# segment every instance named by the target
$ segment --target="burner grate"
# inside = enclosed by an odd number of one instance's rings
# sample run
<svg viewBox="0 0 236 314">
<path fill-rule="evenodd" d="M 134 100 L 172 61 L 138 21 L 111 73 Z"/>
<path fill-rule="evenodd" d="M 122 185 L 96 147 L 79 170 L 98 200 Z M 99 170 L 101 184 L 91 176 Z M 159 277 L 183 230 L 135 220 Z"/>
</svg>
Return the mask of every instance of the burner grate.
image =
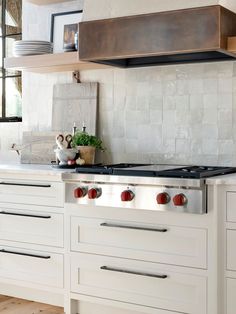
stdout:
<svg viewBox="0 0 236 314">
<path fill-rule="evenodd" d="M 190 166 L 188 167 L 187 167 L 176 169 L 165 170 L 158 173 L 157 172 L 157 176 L 162 177 L 186 178 L 194 178 L 198 179 L 210 177 L 214 176 L 227 174 L 236 172 L 236 168 L 232 167 L 221 167 L 201 166 Z"/>
<path fill-rule="evenodd" d="M 147 166 L 148 165 L 144 164 L 126 163 L 122 163 L 118 164 L 111 164 L 105 165 L 101 164 L 93 165 L 89 165 L 79 166 L 75 169 L 76 173 L 81 173 L 100 174 L 114 174 L 114 169 L 129 169 L 133 167 Z"/>
<path fill-rule="evenodd" d="M 218 175 L 222 175 L 236 172 L 236 168 L 230 167 L 199 166 L 184 166 L 162 165 L 158 165 L 127 163 L 121 163 L 119 164 L 113 164 L 107 165 L 99 164 L 93 165 L 79 166 L 74 170 L 78 173 L 97 174 L 112 175 L 127 176 L 150 177 L 182 178 L 198 179 L 210 177 Z"/>
</svg>

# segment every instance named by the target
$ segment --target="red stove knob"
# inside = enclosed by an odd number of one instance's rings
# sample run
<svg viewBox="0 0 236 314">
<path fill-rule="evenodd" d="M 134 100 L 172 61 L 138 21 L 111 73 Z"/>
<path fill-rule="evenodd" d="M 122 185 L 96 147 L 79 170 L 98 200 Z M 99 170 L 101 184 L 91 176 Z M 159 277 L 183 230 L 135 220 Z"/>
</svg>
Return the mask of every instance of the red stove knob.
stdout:
<svg viewBox="0 0 236 314">
<path fill-rule="evenodd" d="M 96 188 L 93 188 L 89 190 L 88 193 L 88 198 L 91 199 L 96 199 L 100 197 L 101 195 L 101 190 Z"/>
<path fill-rule="evenodd" d="M 163 193 L 159 193 L 156 198 L 158 204 L 164 205 L 169 203 L 170 202 L 170 198 L 169 194 L 168 194 L 164 192 Z"/>
<path fill-rule="evenodd" d="M 121 195 L 121 201 L 126 202 L 131 201 L 133 200 L 135 196 L 133 192 L 130 190 L 126 190 L 122 192 Z"/>
<path fill-rule="evenodd" d="M 183 206 L 187 203 L 187 199 L 185 195 L 183 194 L 178 194 L 174 196 L 173 201 L 174 205 L 177 206 Z"/>
<path fill-rule="evenodd" d="M 87 188 L 85 187 L 78 187 L 80 188 L 76 188 L 74 191 L 74 197 L 77 198 L 82 198 L 86 196 L 87 192 Z"/>
</svg>

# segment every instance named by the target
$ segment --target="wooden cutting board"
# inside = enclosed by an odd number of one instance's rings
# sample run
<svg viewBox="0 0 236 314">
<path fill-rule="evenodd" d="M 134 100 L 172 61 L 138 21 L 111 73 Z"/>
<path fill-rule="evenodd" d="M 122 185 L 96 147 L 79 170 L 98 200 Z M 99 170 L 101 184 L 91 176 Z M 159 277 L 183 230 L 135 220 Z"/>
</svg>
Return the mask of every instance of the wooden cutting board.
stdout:
<svg viewBox="0 0 236 314">
<path fill-rule="evenodd" d="M 82 130 L 83 123 L 85 123 L 86 129 L 87 132 L 94 135 L 96 134 L 97 114 L 98 94 L 98 83 L 75 83 L 71 84 L 60 84 L 54 85 L 53 96 L 52 128 L 52 131 L 57 131 L 72 132 L 74 122 L 79 130 Z"/>
</svg>

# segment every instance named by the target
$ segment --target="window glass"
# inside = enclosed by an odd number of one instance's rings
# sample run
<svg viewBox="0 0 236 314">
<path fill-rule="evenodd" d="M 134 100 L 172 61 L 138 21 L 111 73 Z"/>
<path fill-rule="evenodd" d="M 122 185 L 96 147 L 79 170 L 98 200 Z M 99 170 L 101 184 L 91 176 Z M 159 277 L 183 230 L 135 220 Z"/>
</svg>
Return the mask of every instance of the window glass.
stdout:
<svg viewBox="0 0 236 314">
<path fill-rule="evenodd" d="M 3 63 L 2 65 L 3 60 L 2 55 L 2 41 L 0 37 L 0 77 L 2 77 L 3 73 L 2 75 L 2 71 Z"/>
<path fill-rule="evenodd" d="M 2 116 L 2 79 L 0 79 L 0 116 Z"/>
<path fill-rule="evenodd" d="M 0 14 L 0 83 L 0 123 L 1 121 L 5 122 L 11 120 L 8 118 L 15 117 L 10 121 L 21 121 L 22 111 L 22 87 L 21 72 L 17 71 L 4 69 L 3 65 L 4 61 L 4 58 L 13 57 L 13 53 L 12 55 L 14 41 L 21 40 L 22 36 L 21 34 L 22 30 L 22 0 L 0 0 L 0 9 L 3 14 Z"/>
<path fill-rule="evenodd" d="M 0 36 L 2 36 L 2 0 L 0 0 L 0 18 L 1 16 L 0 21 Z"/>
<path fill-rule="evenodd" d="M 6 37 L 5 54 L 6 57 L 13 57 L 13 45 L 15 41 L 20 40 L 21 40 L 21 35 L 11 35 Z"/>
<path fill-rule="evenodd" d="M 22 0 L 6 0 L 5 19 L 6 29 L 6 33 L 7 35 L 12 34 L 17 34 L 22 32 Z"/>
<path fill-rule="evenodd" d="M 17 116 L 21 116 L 22 114 L 21 110 L 22 92 L 22 82 L 21 77 L 15 77 L 13 78 L 6 78 L 6 116 L 8 117 Z"/>
<path fill-rule="evenodd" d="M 13 57 L 13 45 L 16 40 L 20 40 L 21 39 L 21 35 L 11 35 L 6 37 L 5 46 L 5 55 L 8 59 L 8 57 Z M 5 76 L 20 76 L 21 74 L 21 72 L 19 71 L 10 70 L 6 69 L 5 72 Z"/>
</svg>

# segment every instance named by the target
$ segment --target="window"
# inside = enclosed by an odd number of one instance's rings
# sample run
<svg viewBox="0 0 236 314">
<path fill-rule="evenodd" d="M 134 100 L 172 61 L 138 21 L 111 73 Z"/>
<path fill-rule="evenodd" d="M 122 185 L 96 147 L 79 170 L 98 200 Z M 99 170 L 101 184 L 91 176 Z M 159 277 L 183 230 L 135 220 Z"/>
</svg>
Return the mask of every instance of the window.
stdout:
<svg viewBox="0 0 236 314">
<path fill-rule="evenodd" d="M 21 40 L 22 36 L 22 0 L 0 0 L 1 13 L 0 30 L 0 51 L 1 55 L 0 74 L 0 92 L 2 96 L 0 99 L 0 122 L 17 122 L 22 121 L 22 86 L 21 73 L 17 71 L 9 70 L 4 69 L 3 61 L 5 57 L 12 57 L 13 42 L 17 40 Z"/>
</svg>

